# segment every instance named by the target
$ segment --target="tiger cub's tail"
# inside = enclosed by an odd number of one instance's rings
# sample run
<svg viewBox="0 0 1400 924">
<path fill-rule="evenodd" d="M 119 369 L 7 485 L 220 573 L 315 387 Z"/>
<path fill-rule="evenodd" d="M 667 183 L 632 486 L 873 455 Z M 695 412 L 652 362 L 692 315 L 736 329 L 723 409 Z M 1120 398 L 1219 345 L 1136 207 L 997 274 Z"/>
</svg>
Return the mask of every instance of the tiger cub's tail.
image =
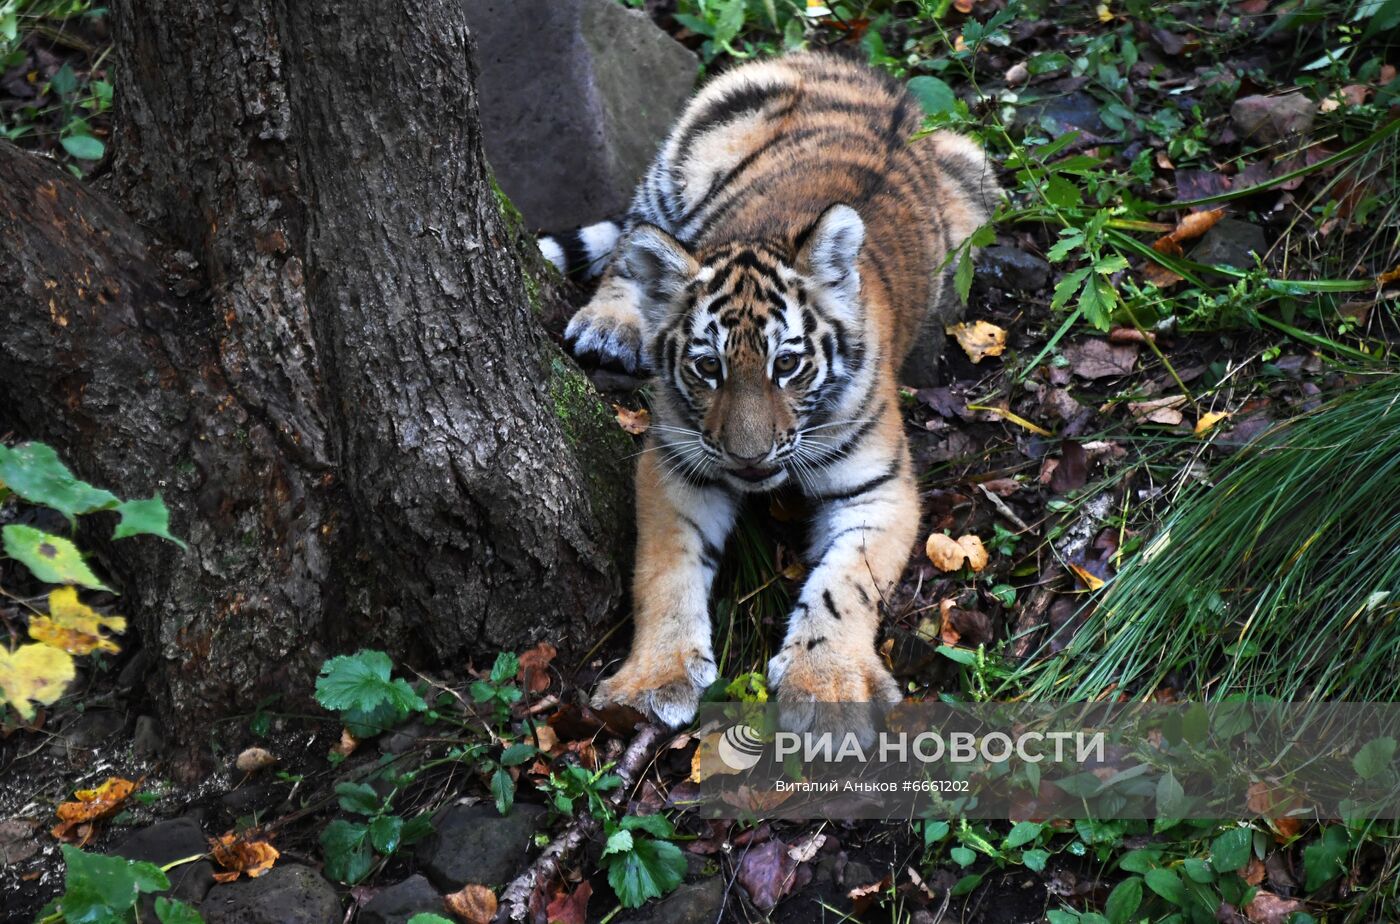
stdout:
<svg viewBox="0 0 1400 924">
<path fill-rule="evenodd" d="M 542 255 L 566 276 L 577 279 L 590 279 L 601 275 L 607 265 L 622 230 L 620 222 L 609 220 L 554 234 L 540 235 L 537 240 Z"/>
</svg>

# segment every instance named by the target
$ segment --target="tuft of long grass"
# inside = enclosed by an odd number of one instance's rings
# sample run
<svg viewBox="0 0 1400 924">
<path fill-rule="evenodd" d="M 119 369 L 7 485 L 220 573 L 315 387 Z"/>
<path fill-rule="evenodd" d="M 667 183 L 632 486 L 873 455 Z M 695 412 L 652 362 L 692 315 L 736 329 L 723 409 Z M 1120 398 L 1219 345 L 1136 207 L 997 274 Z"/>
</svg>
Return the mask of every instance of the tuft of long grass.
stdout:
<svg viewBox="0 0 1400 924">
<path fill-rule="evenodd" d="M 1184 497 L 1153 540 L 1101 592 L 1091 613 L 1062 652 L 1034 660 L 1012 680 L 1034 699 L 1095 699 L 1123 694 L 1142 698 L 1167 685 L 1186 698 L 1217 699 L 1234 693 L 1297 700 L 1400 701 L 1400 375 L 1388 373 L 1349 390 L 1314 411 L 1288 422 L 1226 463 L 1217 485 Z"/>
</svg>

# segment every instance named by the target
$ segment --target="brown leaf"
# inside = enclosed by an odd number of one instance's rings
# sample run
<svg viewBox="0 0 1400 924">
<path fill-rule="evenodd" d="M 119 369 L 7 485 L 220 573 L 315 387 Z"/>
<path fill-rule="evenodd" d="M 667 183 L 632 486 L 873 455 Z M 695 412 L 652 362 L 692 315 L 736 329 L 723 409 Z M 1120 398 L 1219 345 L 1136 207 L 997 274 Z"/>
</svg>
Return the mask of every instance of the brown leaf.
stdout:
<svg viewBox="0 0 1400 924">
<path fill-rule="evenodd" d="M 1049 486 L 1054 494 L 1064 494 L 1083 487 L 1087 483 L 1088 467 L 1088 457 L 1084 449 L 1078 442 L 1071 440 L 1062 440 L 1060 462 L 1051 474 Z"/>
<path fill-rule="evenodd" d="M 1068 361 L 1071 369 L 1076 375 L 1089 380 L 1130 374 L 1133 370 L 1138 351 L 1133 345 L 1113 345 L 1102 339 L 1092 338 L 1070 345 L 1064 349 L 1063 354 Z"/>
<path fill-rule="evenodd" d="M 339 742 L 331 748 L 332 753 L 338 754 L 342 757 L 347 757 L 354 752 L 360 742 L 350 732 L 347 728 L 342 730 Z"/>
<path fill-rule="evenodd" d="M 999 478 L 980 483 L 988 491 L 1002 498 L 1008 497 L 1018 492 L 1023 485 L 1014 478 Z"/>
<path fill-rule="evenodd" d="M 80 840 L 85 842 L 92 834 L 91 822 L 114 815 L 139 784 L 139 781 L 132 781 L 117 777 L 110 777 L 95 789 L 75 791 L 75 801 L 61 803 L 55 811 L 60 823 L 51 830 L 51 835 L 60 840 Z"/>
<path fill-rule="evenodd" d="M 1242 877 L 1247 884 L 1251 886 L 1257 886 L 1262 882 L 1265 876 L 1266 870 L 1264 865 L 1257 857 L 1251 856 Z"/>
<path fill-rule="evenodd" d="M 618 423 L 625 432 L 634 435 L 640 435 L 646 432 L 650 425 L 650 412 L 644 408 L 636 410 L 629 409 L 621 405 L 615 404 L 613 405 Z"/>
<path fill-rule="evenodd" d="M 1172 426 L 1180 424 L 1183 420 L 1183 414 L 1179 408 L 1188 401 L 1184 395 L 1169 395 L 1163 397 L 1137 402 L 1131 402 L 1127 405 L 1130 412 L 1139 422 L 1161 424 Z"/>
<path fill-rule="evenodd" d="M 1005 348 L 1006 331 L 990 322 L 979 320 L 974 322 L 951 325 L 946 328 L 947 333 L 955 338 L 973 364 L 978 364 L 984 357 L 1001 355 Z"/>
<path fill-rule="evenodd" d="M 229 832 L 217 838 L 209 838 L 211 858 L 228 873 L 214 875 L 222 882 L 232 881 L 242 874 L 255 878 L 270 870 L 281 853 L 265 839 L 257 839 L 255 830 L 249 830 L 240 835 Z"/>
<path fill-rule="evenodd" d="M 588 902 L 592 892 L 591 884 L 585 879 L 579 883 L 572 893 L 562 890 L 557 893 L 547 906 L 546 919 L 552 924 L 586 924 Z"/>
<path fill-rule="evenodd" d="M 792 891 L 797 879 L 798 862 L 790 856 L 786 844 L 775 838 L 762 844 L 748 849 L 743 856 L 737 876 L 739 884 L 745 889 L 754 905 L 763 912 L 770 911 L 784 897 Z"/>
<path fill-rule="evenodd" d="M 489 924 L 495 916 L 498 906 L 497 897 L 493 890 L 483 885 L 468 883 L 460 891 L 444 896 L 444 905 L 452 914 L 469 924 Z"/>
<path fill-rule="evenodd" d="M 551 683 L 548 667 L 557 654 L 556 646 L 546 641 L 542 641 L 521 654 L 519 660 L 518 679 L 529 693 L 540 693 L 547 689 Z"/>
<path fill-rule="evenodd" d="M 1298 900 L 1285 899 L 1266 891 L 1260 891 L 1246 907 L 1245 912 L 1247 919 L 1254 924 L 1285 924 L 1291 914 L 1302 906 Z"/>
<path fill-rule="evenodd" d="M 974 8 L 975 0 L 953 0 L 953 7 L 959 12 L 965 14 L 970 14 Z"/>
</svg>

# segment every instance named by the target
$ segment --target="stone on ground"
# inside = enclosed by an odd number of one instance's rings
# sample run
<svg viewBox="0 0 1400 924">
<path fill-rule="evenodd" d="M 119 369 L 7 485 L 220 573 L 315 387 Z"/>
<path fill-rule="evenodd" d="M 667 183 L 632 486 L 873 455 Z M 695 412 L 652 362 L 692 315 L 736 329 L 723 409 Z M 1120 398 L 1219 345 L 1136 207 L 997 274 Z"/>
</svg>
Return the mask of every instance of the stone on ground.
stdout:
<svg viewBox="0 0 1400 924">
<path fill-rule="evenodd" d="M 380 890 L 361 908 L 357 921 L 361 924 L 405 924 L 415 914 L 425 912 L 443 915 L 443 897 L 424 876 L 415 874 L 407 880 Z"/>
<path fill-rule="evenodd" d="M 483 803 L 470 806 L 453 805 L 434 816 L 434 832 L 419 845 L 417 852 L 420 867 L 435 886 L 444 892 L 456 891 L 469 882 L 495 887 L 506 883 L 529 862 L 530 840 L 544 811 L 543 807 L 527 804 L 515 804 L 507 816 L 501 816 L 492 804 Z"/>
<path fill-rule="evenodd" d="M 207 924 L 340 924 L 343 918 L 340 902 L 333 887 L 315 871 L 308 867 L 295 864 L 280 864 L 258 878 L 246 879 L 214 886 L 198 908 Z"/>
<path fill-rule="evenodd" d="M 465 0 L 468 22 L 474 36 L 480 73 L 478 85 L 485 150 L 498 182 L 533 229 L 563 230 L 622 215 L 654 152 L 691 93 L 699 69 L 696 56 L 658 28 L 642 10 L 629 10 L 615 0 Z"/>
<path fill-rule="evenodd" d="M 115 855 L 132 860 L 146 861 L 162 866 L 171 862 L 207 852 L 210 847 L 197 819 L 189 816 L 161 822 L 134 832 L 111 851 Z M 193 904 L 202 901 L 214 883 L 214 867 L 208 860 L 201 860 L 174 867 L 166 873 L 172 885 L 168 896 Z M 143 906 L 153 905 L 154 896 L 144 896 Z M 142 911 L 151 918 L 150 908 L 145 906 Z"/>
</svg>

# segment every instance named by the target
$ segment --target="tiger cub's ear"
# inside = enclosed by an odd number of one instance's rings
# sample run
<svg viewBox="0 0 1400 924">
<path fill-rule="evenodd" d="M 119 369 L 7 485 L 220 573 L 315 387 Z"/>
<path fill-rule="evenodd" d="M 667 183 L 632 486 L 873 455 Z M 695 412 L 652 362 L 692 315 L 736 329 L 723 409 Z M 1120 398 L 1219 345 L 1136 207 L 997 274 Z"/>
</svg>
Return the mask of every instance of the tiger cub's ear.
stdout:
<svg viewBox="0 0 1400 924">
<path fill-rule="evenodd" d="M 859 214 L 851 206 L 839 203 L 828 207 L 811 227 L 799 239 L 800 248 L 797 257 L 798 270 L 810 277 L 844 302 L 853 302 L 859 292 L 859 279 L 857 261 L 865 237 L 865 225 Z"/>
<path fill-rule="evenodd" d="M 640 288 L 640 308 L 646 324 L 653 331 L 665 320 L 675 298 L 699 271 L 699 264 L 684 246 L 674 237 L 660 228 L 649 224 L 641 224 L 628 233 L 618 245 L 618 258 L 622 275 L 634 281 Z"/>
</svg>

